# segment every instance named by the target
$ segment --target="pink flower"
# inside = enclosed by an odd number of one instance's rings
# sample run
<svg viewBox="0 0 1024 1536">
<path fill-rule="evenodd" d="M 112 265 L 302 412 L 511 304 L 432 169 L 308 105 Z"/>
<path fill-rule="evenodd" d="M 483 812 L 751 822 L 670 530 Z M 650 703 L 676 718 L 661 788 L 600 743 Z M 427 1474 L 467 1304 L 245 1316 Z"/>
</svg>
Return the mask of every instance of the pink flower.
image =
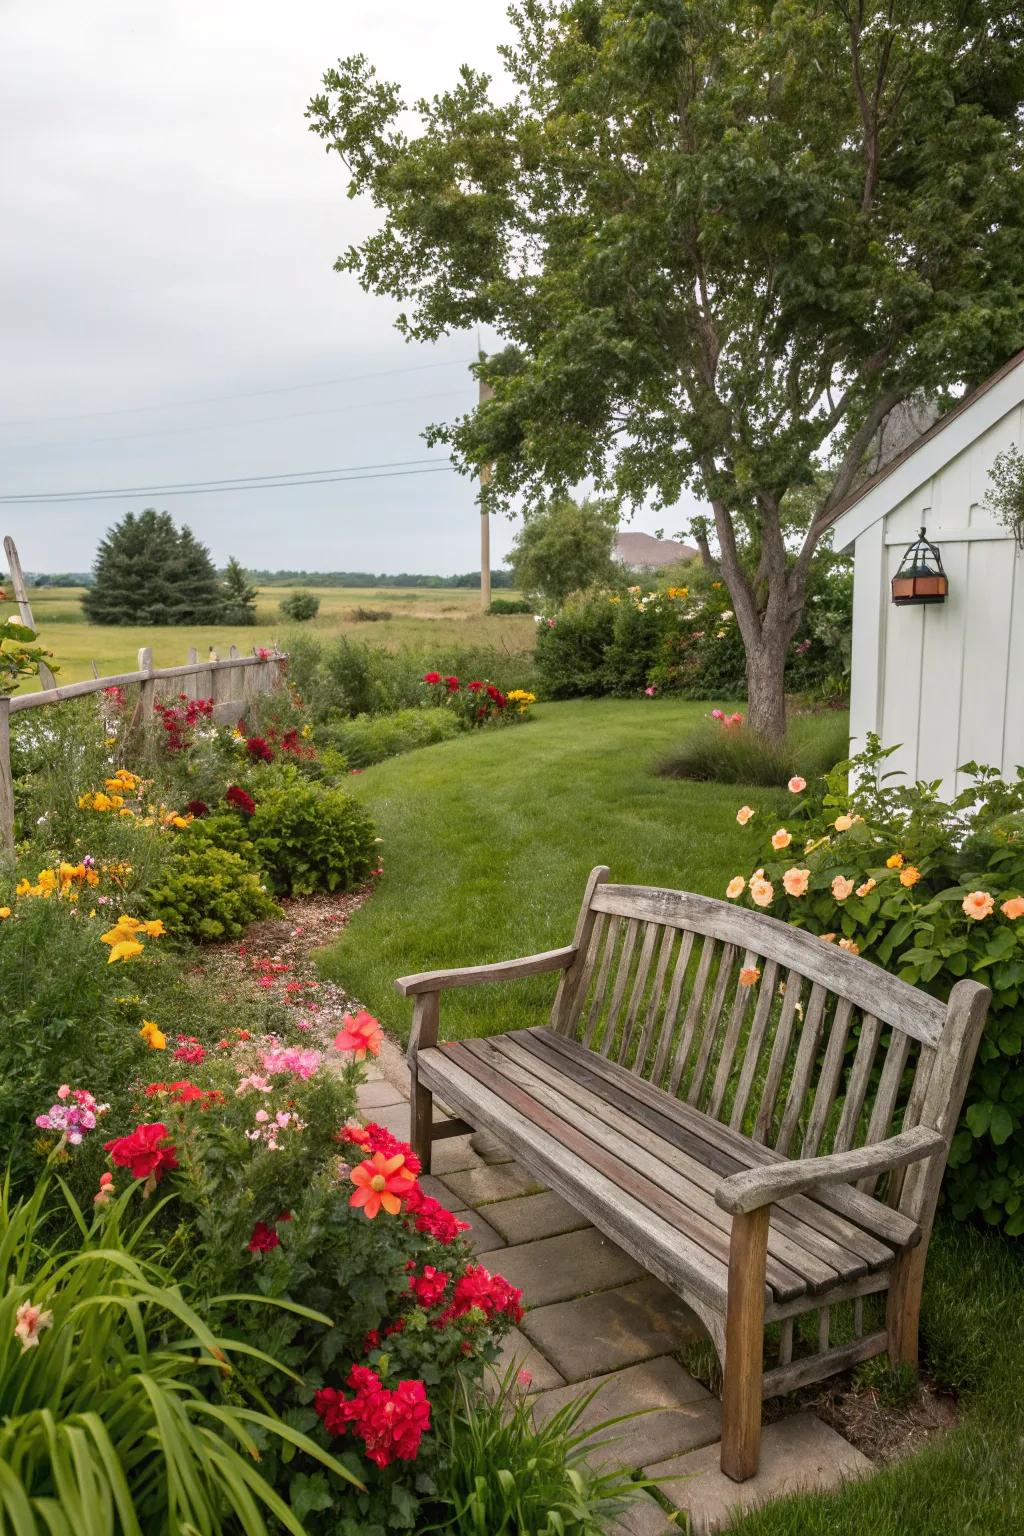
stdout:
<svg viewBox="0 0 1024 1536">
<path fill-rule="evenodd" d="M 726 889 L 726 897 L 733 900 L 738 898 L 743 892 L 746 886 L 746 881 L 741 875 L 737 875 L 730 880 Z"/>
<path fill-rule="evenodd" d="M 23 1353 L 29 1349 L 38 1346 L 40 1333 L 44 1330 L 51 1327 L 53 1322 L 53 1311 L 46 1311 L 26 1300 L 16 1309 L 14 1335 L 20 1342 Z"/>
<path fill-rule="evenodd" d="M 755 814 L 755 810 L 748 805 L 744 805 L 736 812 L 736 822 L 742 826 L 745 826 Z"/>
<path fill-rule="evenodd" d="M 798 794 L 804 791 L 807 786 L 806 780 L 798 775 L 794 775 L 788 782 L 787 789 L 794 794 Z"/>
<path fill-rule="evenodd" d="M 716 708 L 711 711 L 711 718 L 717 721 L 723 721 L 725 717 L 723 711 Z"/>
<path fill-rule="evenodd" d="M 755 905 L 764 908 L 770 905 L 774 897 L 774 888 L 770 881 L 762 876 L 755 875 L 751 878 L 749 886 L 750 895 Z"/>
<path fill-rule="evenodd" d="M 644 692 L 647 697 L 652 697 L 656 695 L 657 689 L 655 685 L 651 685 L 645 688 Z"/>
<path fill-rule="evenodd" d="M 345 1015 L 342 1020 L 342 1028 L 335 1037 L 334 1044 L 338 1051 L 351 1051 L 356 1060 L 363 1061 L 368 1053 L 374 1056 L 379 1055 L 382 1037 L 382 1031 L 379 1021 L 364 1010 L 355 1015 Z"/>
<path fill-rule="evenodd" d="M 810 873 L 809 869 L 793 867 L 783 874 L 783 887 L 791 897 L 799 897 L 805 894 L 809 883 Z"/>
<path fill-rule="evenodd" d="M 838 901 L 845 901 L 854 891 L 854 881 L 838 874 L 832 881 L 831 886 L 833 897 Z"/>
<path fill-rule="evenodd" d="M 771 838 L 771 844 L 773 849 L 777 851 L 784 849 L 790 845 L 792 841 L 792 835 L 784 828 L 778 828 Z"/>
</svg>

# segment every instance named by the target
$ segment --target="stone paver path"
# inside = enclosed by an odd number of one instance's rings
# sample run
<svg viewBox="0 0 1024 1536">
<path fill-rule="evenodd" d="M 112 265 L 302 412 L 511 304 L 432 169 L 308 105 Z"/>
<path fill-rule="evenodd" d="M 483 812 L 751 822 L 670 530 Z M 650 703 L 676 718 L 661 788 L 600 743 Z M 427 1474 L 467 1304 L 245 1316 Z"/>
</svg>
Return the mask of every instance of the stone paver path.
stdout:
<svg viewBox="0 0 1024 1536">
<path fill-rule="evenodd" d="M 797 1489 L 823 1489 L 872 1472 L 870 1461 L 812 1413 L 798 1413 L 765 1427 L 759 1474 L 741 1485 L 719 1472 L 720 1403 L 673 1358 L 687 1338 L 701 1335 L 701 1326 L 683 1303 L 556 1195 L 544 1189 L 492 1136 L 454 1137 L 435 1144 L 432 1175 L 422 1180 L 424 1189 L 472 1225 L 467 1236 L 487 1262 L 523 1290 L 527 1311 L 520 1328 L 509 1332 L 500 1368 L 514 1360 L 531 1373 L 537 1419 L 547 1418 L 575 1396 L 599 1390 L 580 1421 L 584 1429 L 628 1413 L 640 1416 L 594 1433 L 592 1460 L 623 1465 L 653 1480 L 676 1519 L 653 1497 L 644 1496 L 625 1514 L 613 1536 L 666 1536 L 688 1529 L 696 1536 L 727 1529 L 733 1514 Z M 358 1097 L 362 1113 L 407 1140 L 409 1135 L 408 1070 L 398 1050 L 388 1042 Z"/>
</svg>

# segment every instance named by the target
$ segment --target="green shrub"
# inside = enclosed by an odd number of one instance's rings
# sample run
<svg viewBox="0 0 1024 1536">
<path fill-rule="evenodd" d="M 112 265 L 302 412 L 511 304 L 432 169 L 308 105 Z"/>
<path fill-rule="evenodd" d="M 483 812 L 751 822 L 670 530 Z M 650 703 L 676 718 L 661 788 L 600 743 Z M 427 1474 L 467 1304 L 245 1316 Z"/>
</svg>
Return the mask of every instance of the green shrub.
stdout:
<svg viewBox="0 0 1024 1536">
<path fill-rule="evenodd" d="M 570 601 L 553 617 L 544 617 L 538 627 L 537 648 L 537 665 L 543 695 L 552 699 L 603 695 L 606 690 L 605 656 L 614 636 L 616 609 L 609 593 L 595 593 Z"/>
<path fill-rule="evenodd" d="M 357 1480 L 339 1461 L 249 1396 L 231 1358 L 243 1350 L 211 1328 L 163 1266 L 122 1231 L 135 1190 L 97 1211 L 89 1228 L 78 1206 L 55 1208 L 42 1181 L 30 1201 L 12 1206 L 7 1185 L 0 1193 L 0 1468 L 0 1529 L 22 1536 L 69 1536 L 73 1533 L 151 1532 L 166 1536 L 186 1531 L 243 1530 L 257 1536 L 282 1527 L 303 1536 L 303 1524 L 261 1471 L 262 1449 L 301 1450 L 350 1486 Z M 26 1348 L 14 1330 L 34 1320 L 18 1308 L 39 1308 L 37 1329 Z M 242 1299 L 266 1313 L 272 1305 L 253 1295 Z M 309 1319 L 329 1326 L 329 1318 L 301 1309 Z M 264 1357 L 280 1378 L 287 1369 Z"/>
<path fill-rule="evenodd" d="M 237 855 L 246 867 L 256 873 L 260 872 L 259 856 L 248 830 L 248 817 L 242 814 L 223 811 L 196 819 L 180 838 L 181 851 L 213 847 Z"/>
<path fill-rule="evenodd" d="M 302 894 L 353 889 L 367 879 L 377 860 L 376 829 L 369 815 L 357 801 L 343 791 L 300 782 L 290 787 L 270 790 L 259 798 L 248 828 L 272 888 L 279 894 Z"/>
<path fill-rule="evenodd" d="M 251 863 L 238 854 L 203 841 L 201 836 L 183 842 L 178 853 L 161 878 L 147 893 L 150 909 L 161 919 L 174 937 L 199 942 L 218 942 L 240 936 L 251 921 L 280 914 L 278 908 L 263 886 Z"/>
<path fill-rule="evenodd" d="M 305 622 L 313 619 L 320 610 L 320 598 L 311 593 L 303 590 L 289 594 L 280 601 L 279 610 L 282 616 L 296 622 Z"/>
<path fill-rule="evenodd" d="M 792 718 L 785 741 L 776 745 L 766 742 L 741 724 L 729 728 L 710 720 L 690 733 L 678 747 L 659 762 L 657 770 L 663 777 L 730 784 L 785 787 L 791 776 L 798 771 L 810 780 L 821 777 L 849 750 L 848 717 L 841 711 Z"/>
<path fill-rule="evenodd" d="M 459 734 L 461 729 L 459 719 L 450 711 L 432 708 L 407 708 L 387 714 L 371 715 L 363 714 L 351 719 L 338 719 L 318 729 L 317 738 L 337 748 L 344 760 L 353 767 L 365 767 L 401 753 L 449 739 Z"/>
<path fill-rule="evenodd" d="M 1024 1236 L 1024 768 L 1013 782 L 1002 781 L 996 770 L 969 763 L 960 769 L 972 782 L 949 802 L 940 801 L 934 784 L 894 785 L 884 771 L 888 751 L 871 736 L 864 752 L 835 766 L 821 789 L 793 798 L 793 846 L 781 853 L 752 846 L 751 867 L 762 865 L 771 887 L 770 912 L 812 932 L 836 935 L 839 941 L 945 1001 L 957 980 L 968 976 L 992 988 L 992 1003 L 950 1154 L 945 1189 L 955 1218 L 978 1218 L 1013 1237 Z M 791 897 L 783 890 L 782 875 L 795 862 L 811 871 L 806 894 Z M 752 821 L 767 834 L 778 811 Z"/>
<path fill-rule="evenodd" d="M 439 1427 L 439 1439 L 445 1450 L 437 1471 L 438 1497 L 445 1514 L 436 1529 L 472 1536 L 483 1532 L 488 1536 L 603 1536 L 642 1492 L 625 1471 L 593 1468 L 586 1460 L 586 1441 L 598 1430 L 622 1421 L 610 1420 L 580 1433 L 577 1425 L 596 1394 L 583 1394 L 536 1426 L 530 1401 L 518 1384 L 515 1364 L 500 1378 L 498 1393 L 485 1397 L 461 1384 L 445 1423 Z"/>
<path fill-rule="evenodd" d="M 493 598 L 488 609 L 489 614 L 496 615 L 531 614 L 533 610 L 533 605 L 524 599 Z"/>
<path fill-rule="evenodd" d="M 352 622 L 369 623 L 389 620 L 394 616 L 390 610 L 374 609 L 359 605 L 349 611 L 348 617 Z"/>
</svg>

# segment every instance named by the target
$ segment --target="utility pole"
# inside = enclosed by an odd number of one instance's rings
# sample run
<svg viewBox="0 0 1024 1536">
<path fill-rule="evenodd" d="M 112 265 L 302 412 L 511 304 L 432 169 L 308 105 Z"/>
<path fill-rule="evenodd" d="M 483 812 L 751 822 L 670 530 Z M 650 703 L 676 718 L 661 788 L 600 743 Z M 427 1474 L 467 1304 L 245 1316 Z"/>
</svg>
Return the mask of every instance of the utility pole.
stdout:
<svg viewBox="0 0 1024 1536">
<path fill-rule="evenodd" d="M 489 610 L 491 602 L 490 527 L 488 510 L 481 494 L 480 519 L 481 547 L 481 608 L 484 613 Z M 481 405 L 492 398 L 494 393 L 491 387 L 481 379 L 479 383 L 479 401 Z M 492 471 L 492 464 L 486 463 L 480 467 L 481 493 L 490 482 Z"/>
</svg>

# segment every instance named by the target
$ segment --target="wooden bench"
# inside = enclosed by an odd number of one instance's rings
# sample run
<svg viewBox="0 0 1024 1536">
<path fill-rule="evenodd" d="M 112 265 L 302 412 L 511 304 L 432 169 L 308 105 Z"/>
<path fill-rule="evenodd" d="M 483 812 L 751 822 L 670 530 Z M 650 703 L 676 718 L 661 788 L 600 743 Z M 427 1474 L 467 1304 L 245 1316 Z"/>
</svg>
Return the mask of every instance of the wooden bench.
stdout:
<svg viewBox="0 0 1024 1536">
<path fill-rule="evenodd" d="M 926 1251 L 946 1158 L 987 1011 L 989 989 L 962 979 L 945 1005 L 872 964 L 776 919 L 687 892 L 610 884 L 606 867 L 592 871 L 571 945 L 525 959 L 401 978 L 396 988 L 415 999 L 409 1059 L 413 1083 L 413 1145 L 428 1172 L 432 1140 L 482 1127 L 498 1136 L 521 1162 L 684 1299 L 706 1325 L 723 1365 L 722 1470 L 738 1481 L 758 1468 L 762 1399 L 802 1386 L 887 1350 L 893 1362 L 917 1363 L 917 1327 Z M 545 974 L 562 972 L 549 1026 L 437 1045 L 441 990 Z M 865 1332 L 864 1302 L 887 1292 L 885 1326 Z M 845 1340 L 830 1342 L 831 1309 L 842 1305 Z M 818 1312 L 811 1346 L 793 1320 Z M 461 1119 L 433 1121 L 433 1093 Z M 766 1327 L 779 1362 L 765 1369 Z"/>
</svg>

